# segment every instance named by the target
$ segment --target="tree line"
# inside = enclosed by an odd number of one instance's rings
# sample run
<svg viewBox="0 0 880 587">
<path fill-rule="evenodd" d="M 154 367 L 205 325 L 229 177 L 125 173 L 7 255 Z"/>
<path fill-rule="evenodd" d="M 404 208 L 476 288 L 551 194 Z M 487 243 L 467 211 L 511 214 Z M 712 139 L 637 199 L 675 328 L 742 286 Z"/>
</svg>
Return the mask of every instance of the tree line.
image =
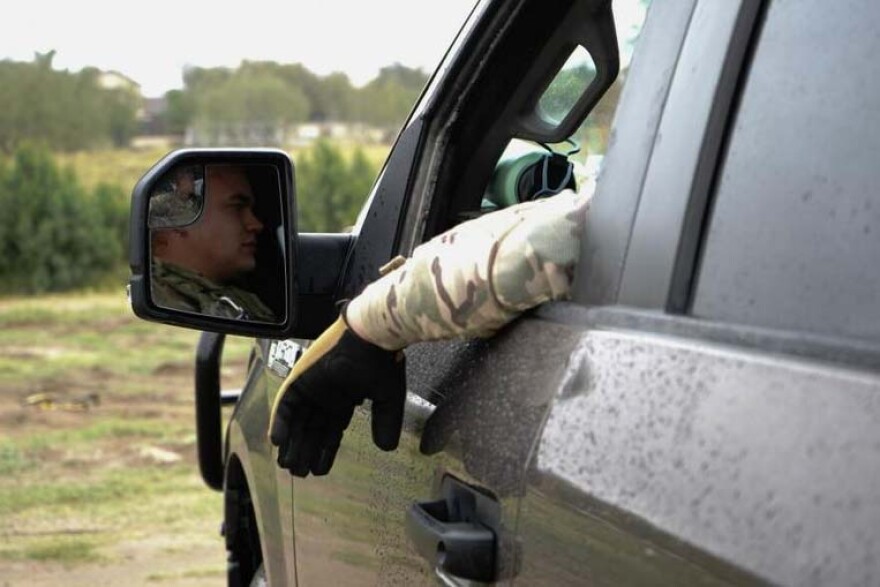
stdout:
<svg viewBox="0 0 880 587">
<path fill-rule="evenodd" d="M 54 51 L 37 55 L 31 63 L 0 60 L 0 152 L 11 153 L 21 142 L 42 142 L 57 150 L 75 150 L 106 146 L 126 146 L 137 130 L 136 115 L 142 99 L 138 94 L 123 88 L 109 89 L 101 87 L 99 81 L 100 71 L 95 68 L 86 68 L 77 73 L 55 70 L 52 66 Z"/>
<path fill-rule="evenodd" d="M 22 142 L 9 157 L 0 157 L 0 295 L 57 292 L 112 284 L 121 285 L 125 278 L 128 241 L 129 202 L 127 189 L 117 185 L 101 184 L 91 190 L 84 188 L 73 169 L 60 167 L 47 147 Z M 299 230 L 306 232 L 336 232 L 353 225 L 362 204 L 377 173 L 377 169 L 359 148 L 348 155 L 331 143 L 319 141 L 297 157 L 297 201 Z"/>
<path fill-rule="evenodd" d="M 354 87 L 347 76 L 341 73 L 319 76 L 300 64 L 281 64 L 274 62 L 245 62 L 237 68 L 187 68 L 184 73 L 184 89 L 171 91 L 166 94 L 167 107 L 164 122 L 169 133 L 182 133 L 188 128 L 196 127 L 209 137 L 213 128 L 227 129 L 245 125 L 274 129 L 305 122 L 356 122 L 383 129 L 397 129 L 404 121 L 429 78 L 421 71 L 397 64 L 382 68 L 377 77 L 361 88 Z"/>
<path fill-rule="evenodd" d="M 210 137 L 218 129 L 225 132 L 242 127 L 264 129 L 266 136 L 279 129 L 303 122 L 336 122 L 359 123 L 382 129 L 395 130 L 403 123 L 428 78 L 421 70 L 395 65 L 383 68 L 375 79 L 359 89 L 341 72 L 320 77 L 302 65 L 244 61 L 238 68 L 187 68 L 184 73 L 184 88 L 165 93 L 165 109 L 158 119 L 159 132 L 182 135 L 189 129 L 200 130 L 202 135 Z M 53 69 L 53 51 L 36 55 L 32 62 L 0 61 L 0 152 L 10 154 L 24 141 L 41 142 L 56 150 L 71 151 L 110 146 L 125 147 L 139 131 L 139 112 L 145 103 L 136 86 L 115 88 L 102 87 L 100 70 L 88 67 L 76 73 Z"/>
</svg>

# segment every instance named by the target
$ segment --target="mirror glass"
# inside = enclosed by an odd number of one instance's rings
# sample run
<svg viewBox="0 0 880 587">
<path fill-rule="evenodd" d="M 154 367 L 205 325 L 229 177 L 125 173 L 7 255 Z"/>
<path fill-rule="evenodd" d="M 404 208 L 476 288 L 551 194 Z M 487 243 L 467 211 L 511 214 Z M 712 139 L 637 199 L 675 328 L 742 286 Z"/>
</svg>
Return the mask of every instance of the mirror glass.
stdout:
<svg viewBox="0 0 880 587">
<path fill-rule="evenodd" d="M 153 304 L 160 307 L 204 315 L 240 320 L 279 323 L 284 322 L 285 292 L 284 234 L 279 170 L 274 165 L 234 164 L 177 165 L 162 176 L 150 192 L 148 219 L 150 242 L 150 293 Z"/>
<path fill-rule="evenodd" d="M 565 63 L 544 92 L 538 102 L 538 114 L 544 121 L 557 126 L 574 107 L 578 100 L 586 91 L 597 75 L 595 64 L 588 51 L 583 46 L 577 46 L 569 56 Z"/>
</svg>

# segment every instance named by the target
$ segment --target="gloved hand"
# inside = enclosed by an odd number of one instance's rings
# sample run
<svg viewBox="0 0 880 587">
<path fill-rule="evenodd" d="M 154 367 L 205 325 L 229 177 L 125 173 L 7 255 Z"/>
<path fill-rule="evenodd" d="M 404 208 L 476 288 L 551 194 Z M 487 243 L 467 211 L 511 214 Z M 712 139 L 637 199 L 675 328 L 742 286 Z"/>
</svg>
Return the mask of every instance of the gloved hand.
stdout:
<svg viewBox="0 0 880 587">
<path fill-rule="evenodd" d="M 270 418 L 269 433 L 271 443 L 278 447 L 278 465 L 289 470 L 294 476 L 325 475 L 331 469 L 345 429 L 349 425 L 355 407 L 368 398 L 372 400 L 371 423 L 373 441 L 381 450 L 390 451 L 398 446 L 402 425 L 406 390 L 403 352 L 388 351 L 358 337 L 340 318 L 323 333 L 298 360 L 277 395 Z"/>
</svg>

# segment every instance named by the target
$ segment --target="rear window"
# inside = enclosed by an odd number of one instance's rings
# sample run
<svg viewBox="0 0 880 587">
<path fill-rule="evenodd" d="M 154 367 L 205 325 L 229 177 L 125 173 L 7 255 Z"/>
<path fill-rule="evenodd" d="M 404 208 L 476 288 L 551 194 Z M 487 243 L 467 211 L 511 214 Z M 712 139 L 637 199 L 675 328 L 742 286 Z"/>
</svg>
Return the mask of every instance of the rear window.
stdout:
<svg viewBox="0 0 880 587">
<path fill-rule="evenodd" d="M 751 325 L 867 339 L 880 340 L 880 81 L 875 60 L 880 53 L 880 4 L 872 0 L 846 0 L 830 4 L 823 0 L 769 3 L 721 168 L 692 298 L 692 315 Z"/>
</svg>

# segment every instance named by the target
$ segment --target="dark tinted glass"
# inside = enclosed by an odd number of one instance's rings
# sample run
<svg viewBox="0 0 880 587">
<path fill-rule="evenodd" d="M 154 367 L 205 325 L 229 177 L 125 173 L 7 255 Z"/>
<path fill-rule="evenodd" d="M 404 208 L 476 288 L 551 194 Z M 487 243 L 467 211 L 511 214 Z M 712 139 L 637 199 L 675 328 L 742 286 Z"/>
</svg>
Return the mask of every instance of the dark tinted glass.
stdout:
<svg viewBox="0 0 880 587">
<path fill-rule="evenodd" d="M 822 0 L 770 3 L 743 93 L 720 176 L 693 297 L 693 315 L 753 325 L 880 340 L 880 77 L 876 63 L 880 50 L 880 4 L 873 0 L 847 0 L 830 4 Z"/>
</svg>

